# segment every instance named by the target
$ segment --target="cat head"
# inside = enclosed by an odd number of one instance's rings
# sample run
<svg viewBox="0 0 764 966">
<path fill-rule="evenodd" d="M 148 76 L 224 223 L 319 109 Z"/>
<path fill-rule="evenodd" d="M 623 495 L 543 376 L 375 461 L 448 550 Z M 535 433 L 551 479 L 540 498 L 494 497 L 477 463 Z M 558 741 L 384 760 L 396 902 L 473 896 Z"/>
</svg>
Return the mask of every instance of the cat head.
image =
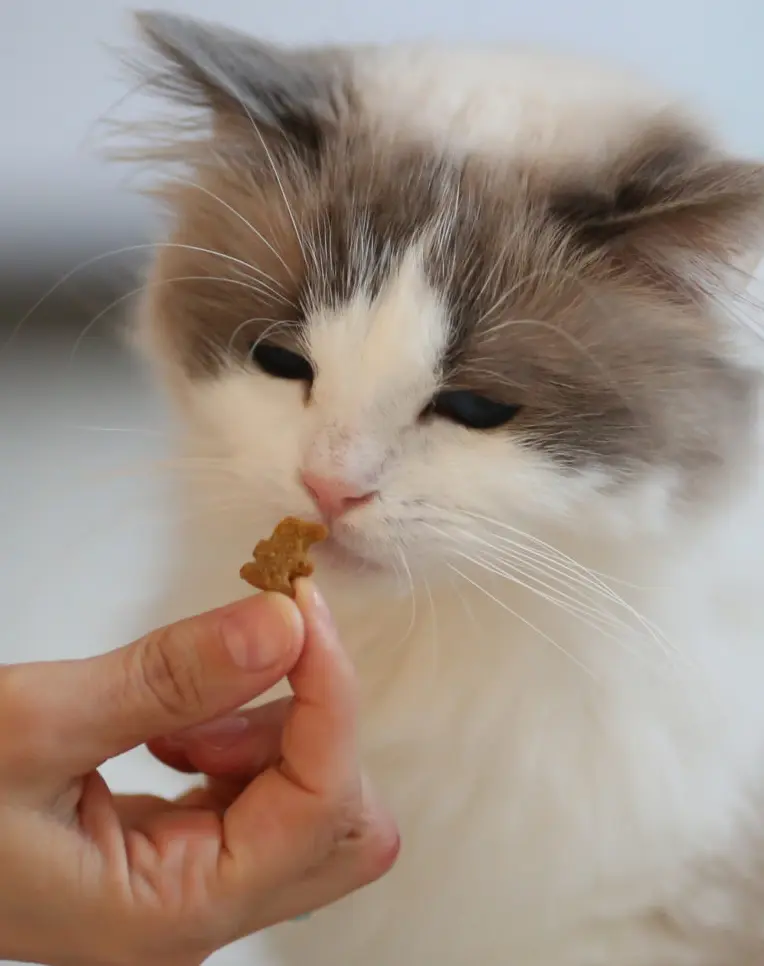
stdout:
<svg viewBox="0 0 764 966">
<path fill-rule="evenodd" d="M 759 367 L 745 361 L 746 334 L 729 312 L 729 299 L 741 291 L 739 267 L 757 248 L 764 223 L 764 167 L 724 155 L 691 118 L 631 79 L 586 65 L 500 50 L 443 50 L 435 48 L 281 49 L 217 27 L 172 15 L 143 14 L 139 23 L 160 61 L 151 81 L 190 109 L 191 119 L 180 135 L 149 151 L 180 167 L 162 188 L 172 219 L 168 242 L 156 259 L 142 316 L 143 333 L 186 413 L 196 447 L 227 469 L 219 478 L 249 543 L 283 515 L 323 516 L 331 523 L 335 550 L 384 567 L 401 558 L 451 562 L 486 534 L 561 531 L 590 535 L 660 529 L 669 515 L 706 495 L 744 447 L 752 424 Z"/>
</svg>

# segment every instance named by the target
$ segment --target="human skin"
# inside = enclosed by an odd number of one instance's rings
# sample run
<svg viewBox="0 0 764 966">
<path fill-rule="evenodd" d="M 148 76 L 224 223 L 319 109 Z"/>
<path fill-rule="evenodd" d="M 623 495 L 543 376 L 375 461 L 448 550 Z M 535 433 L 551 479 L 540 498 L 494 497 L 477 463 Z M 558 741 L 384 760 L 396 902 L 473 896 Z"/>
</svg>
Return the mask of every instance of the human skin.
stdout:
<svg viewBox="0 0 764 966">
<path fill-rule="evenodd" d="M 333 901 L 383 875 L 395 861 L 400 841 L 393 821 L 376 800 L 359 768 L 356 751 L 356 687 L 353 669 L 340 644 L 325 603 L 310 582 L 299 584 L 296 603 L 280 595 L 259 595 L 153 632 L 124 648 L 89 660 L 13 665 L 0 668 L 0 957 L 63 966 L 134 966 L 195 966 L 229 942 Z M 176 800 L 112 794 L 97 770 L 105 761 L 145 742 L 164 763 L 182 771 L 203 773 L 204 782 Z M 286 676 L 295 696 L 242 713 L 235 711 Z"/>
</svg>

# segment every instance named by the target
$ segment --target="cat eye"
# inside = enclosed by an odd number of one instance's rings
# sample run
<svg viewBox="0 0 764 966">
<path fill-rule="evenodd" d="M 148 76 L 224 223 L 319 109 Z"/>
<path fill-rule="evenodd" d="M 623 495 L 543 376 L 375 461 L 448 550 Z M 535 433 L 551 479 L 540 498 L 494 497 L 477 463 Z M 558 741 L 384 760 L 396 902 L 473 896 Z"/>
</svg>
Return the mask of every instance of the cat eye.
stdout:
<svg viewBox="0 0 764 966">
<path fill-rule="evenodd" d="M 263 372 L 275 378 L 312 383 L 314 376 L 313 368 L 306 358 L 299 354 L 268 342 L 258 342 L 252 346 L 251 355 L 253 360 Z"/>
<path fill-rule="evenodd" d="M 471 391 L 465 390 L 449 390 L 438 393 L 427 411 L 469 428 L 486 430 L 500 427 L 512 421 L 521 409 L 519 405 L 501 403 Z"/>
</svg>

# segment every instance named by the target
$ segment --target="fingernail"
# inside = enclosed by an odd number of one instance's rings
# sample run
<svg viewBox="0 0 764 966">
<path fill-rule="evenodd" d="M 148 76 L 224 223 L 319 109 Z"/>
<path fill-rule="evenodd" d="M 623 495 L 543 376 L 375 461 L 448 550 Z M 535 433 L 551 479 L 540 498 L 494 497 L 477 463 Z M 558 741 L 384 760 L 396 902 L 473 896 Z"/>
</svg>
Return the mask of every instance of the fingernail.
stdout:
<svg viewBox="0 0 764 966">
<path fill-rule="evenodd" d="M 219 748 L 226 747 L 238 740 L 249 728 L 249 720 L 243 715 L 231 715 L 186 729 L 174 736 L 181 744 L 188 741 L 201 741 L 210 746 Z"/>
<path fill-rule="evenodd" d="M 263 594 L 250 600 L 223 617 L 223 637 L 234 663 L 242 669 L 253 672 L 266 670 L 279 662 L 292 647 L 302 633 L 302 618 L 295 604 L 288 598 L 280 594 Z"/>
</svg>

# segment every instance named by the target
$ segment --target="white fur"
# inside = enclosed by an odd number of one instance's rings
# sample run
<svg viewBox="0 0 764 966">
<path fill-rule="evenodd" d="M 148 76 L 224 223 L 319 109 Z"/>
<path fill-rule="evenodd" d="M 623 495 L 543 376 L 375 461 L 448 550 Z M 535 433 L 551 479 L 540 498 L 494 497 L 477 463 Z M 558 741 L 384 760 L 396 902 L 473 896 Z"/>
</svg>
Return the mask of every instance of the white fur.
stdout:
<svg viewBox="0 0 764 966">
<path fill-rule="evenodd" d="M 384 128 L 420 138 L 458 153 L 476 152 L 520 157 L 542 164 L 607 159 L 624 146 L 640 123 L 660 116 L 665 111 L 676 117 L 677 104 L 636 76 L 596 63 L 500 47 L 452 48 L 405 45 L 392 48 L 371 48 L 357 53 L 354 67 L 364 108 Z"/>
<path fill-rule="evenodd" d="M 379 500 L 351 513 L 337 528 L 337 541 L 382 568 L 356 573 L 323 557 L 318 574 L 362 677 L 365 763 L 401 823 L 403 847 L 397 868 L 384 880 L 304 922 L 274 929 L 274 940 L 288 963 L 320 966 L 736 966 L 764 962 L 764 864 L 760 832 L 764 754 L 764 609 L 759 605 L 764 561 L 764 517 L 758 449 L 747 473 L 733 474 L 712 505 L 679 507 L 675 475 L 665 469 L 619 484 L 604 469 L 566 472 L 505 436 L 475 433 L 437 420 L 421 423 L 416 418 L 436 387 L 433 367 L 444 340 L 444 313 L 412 255 L 373 303 L 362 295 L 332 317 L 313 317 L 307 339 L 319 374 L 313 404 L 305 408 L 301 388 L 246 369 L 183 388 L 189 454 L 211 460 L 187 495 L 175 587 L 162 617 L 173 617 L 242 596 L 237 573 L 255 541 L 285 514 L 311 515 L 313 506 L 297 480 L 300 468 L 343 474 L 380 492 Z M 616 81 L 581 72 L 561 82 L 561 68 L 519 60 L 507 70 L 485 53 L 444 65 L 439 54 L 401 52 L 393 65 L 364 60 L 369 105 L 404 104 L 418 132 L 460 145 L 571 153 L 598 150 L 602 136 L 617 137 L 623 119 L 656 107 Z M 488 552 L 498 567 L 494 574 L 466 559 Z M 524 547 L 523 556 L 500 560 L 513 539 Z"/>
</svg>

